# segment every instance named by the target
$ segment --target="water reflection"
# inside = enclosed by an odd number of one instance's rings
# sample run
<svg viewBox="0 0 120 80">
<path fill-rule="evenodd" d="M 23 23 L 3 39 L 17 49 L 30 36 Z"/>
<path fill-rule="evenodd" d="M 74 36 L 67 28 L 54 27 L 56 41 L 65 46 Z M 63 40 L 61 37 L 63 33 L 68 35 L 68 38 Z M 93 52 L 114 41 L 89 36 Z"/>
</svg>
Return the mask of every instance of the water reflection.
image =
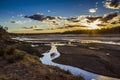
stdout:
<svg viewBox="0 0 120 80">
<path fill-rule="evenodd" d="M 75 44 L 74 43 L 101 43 L 102 44 L 120 45 L 120 42 L 119 41 L 118 42 L 113 40 L 113 41 L 110 39 L 110 40 L 104 40 L 104 39 L 102 40 L 95 39 L 95 40 L 93 39 L 93 40 L 89 40 L 89 39 L 79 39 L 79 38 L 78 39 L 64 39 L 64 40 L 59 40 L 59 39 L 55 40 L 54 39 L 38 39 L 36 38 L 34 39 L 34 38 L 23 38 L 22 37 L 20 38 L 20 37 L 11 38 L 15 40 L 19 40 L 19 41 L 25 41 L 25 42 L 29 42 L 29 43 L 41 43 L 41 44 L 43 43 L 48 45 L 50 45 L 50 43 L 54 42 L 59 43 L 60 46 L 69 45 L 69 46 L 75 46 Z M 119 39 L 118 39 L 119 40 Z M 58 45 L 58 44 L 57 45 Z"/>
</svg>

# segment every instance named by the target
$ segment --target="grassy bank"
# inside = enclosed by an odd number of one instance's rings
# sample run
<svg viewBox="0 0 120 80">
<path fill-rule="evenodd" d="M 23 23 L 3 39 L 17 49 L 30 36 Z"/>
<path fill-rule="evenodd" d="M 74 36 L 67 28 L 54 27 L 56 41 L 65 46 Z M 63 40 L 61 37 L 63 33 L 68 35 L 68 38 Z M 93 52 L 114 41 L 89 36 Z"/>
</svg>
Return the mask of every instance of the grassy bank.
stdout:
<svg viewBox="0 0 120 80">
<path fill-rule="evenodd" d="M 13 40 L 10 39 L 10 35 L 2 28 L 0 28 L 0 80 L 85 80 L 82 77 L 74 76 L 68 72 L 62 70 L 56 67 L 48 66 L 45 65 L 41 63 L 38 56 L 41 56 L 41 54 L 38 54 L 44 52 L 45 50 L 49 48 L 46 48 L 42 46 L 41 47 L 39 51 L 37 53 L 37 50 L 31 47 L 29 43 L 21 42 L 17 41 L 17 42 Z"/>
</svg>

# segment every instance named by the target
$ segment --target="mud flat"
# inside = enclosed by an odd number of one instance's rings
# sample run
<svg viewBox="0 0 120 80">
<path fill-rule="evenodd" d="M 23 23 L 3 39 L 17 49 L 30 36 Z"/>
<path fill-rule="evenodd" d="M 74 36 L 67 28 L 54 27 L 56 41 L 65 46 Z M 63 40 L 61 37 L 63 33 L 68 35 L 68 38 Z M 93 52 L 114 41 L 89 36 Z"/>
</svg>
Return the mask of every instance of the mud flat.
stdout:
<svg viewBox="0 0 120 80">
<path fill-rule="evenodd" d="M 96 73 L 102 75 L 109 76 L 113 77 L 120 78 L 120 46 L 118 45 L 107 44 L 95 43 L 77 43 L 77 46 L 58 46 L 58 50 L 61 54 L 62 55 L 58 58 L 52 61 L 62 64 L 69 65 L 77 67 L 88 71 Z"/>
<path fill-rule="evenodd" d="M 83 78 L 86 80 L 119 80 L 119 79 L 106 76 L 101 75 L 86 71 L 76 67 L 68 65 L 60 64 L 53 62 L 53 60 L 59 57 L 60 57 L 60 55 L 59 51 L 58 51 L 56 46 L 55 45 L 54 43 L 52 46 L 51 44 L 51 49 L 48 51 L 44 53 L 43 52 L 43 57 L 40 58 L 40 60 L 43 64 L 55 66 L 59 67 L 59 68 L 64 70 L 67 71 L 68 71 L 74 75 L 79 76 L 85 77 Z M 57 43 L 56 45 L 58 45 Z"/>
</svg>

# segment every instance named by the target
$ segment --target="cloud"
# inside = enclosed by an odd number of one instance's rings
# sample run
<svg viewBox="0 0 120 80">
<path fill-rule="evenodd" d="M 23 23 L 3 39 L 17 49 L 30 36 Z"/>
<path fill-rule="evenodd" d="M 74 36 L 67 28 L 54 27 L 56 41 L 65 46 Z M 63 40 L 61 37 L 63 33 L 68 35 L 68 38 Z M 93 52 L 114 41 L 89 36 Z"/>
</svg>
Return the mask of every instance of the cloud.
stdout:
<svg viewBox="0 0 120 80">
<path fill-rule="evenodd" d="M 103 19 L 101 19 L 105 22 L 109 21 L 107 20 L 112 20 L 113 18 L 118 16 L 119 14 L 120 16 L 120 13 L 118 12 L 111 12 L 113 13 L 104 14 Z M 119 16 L 118 18 L 120 18 Z"/>
<path fill-rule="evenodd" d="M 12 18 L 15 18 L 15 16 L 12 16 Z"/>
<path fill-rule="evenodd" d="M 51 12 L 51 10 L 48 10 L 48 12 Z"/>
<path fill-rule="evenodd" d="M 18 16 L 22 17 L 25 15 L 21 14 Z"/>
<path fill-rule="evenodd" d="M 108 23 L 116 24 L 120 24 L 120 14 L 117 15 L 117 16 L 112 19 L 108 20 Z"/>
<path fill-rule="evenodd" d="M 96 5 L 98 5 L 98 2 L 96 2 Z"/>
<path fill-rule="evenodd" d="M 44 15 L 40 14 L 35 14 L 31 16 L 23 16 L 26 18 L 30 18 L 30 19 L 42 21 L 44 19 Z"/>
<path fill-rule="evenodd" d="M 10 23 L 19 24 L 23 24 L 22 21 L 10 21 Z"/>
<path fill-rule="evenodd" d="M 24 17 L 24 14 L 18 14 L 20 15 L 16 15 L 19 17 Z"/>
<path fill-rule="evenodd" d="M 29 18 L 33 20 L 43 21 L 47 21 L 60 20 L 65 20 L 67 18 L 60 16 L 46 16 L 42 14 L 38 13 L 40 14 L 36 14 L 29 16 L 24 16 L 25 18 Z"/>
<path fill-rule="evenodd" d="M 40 14 L 34 14 L 30 16 L 25 16 L 23 17 L 28 18 L 32 20 L 36 20 L 41 22 L 52 27 L 54 27 L 55 25 L 55 27 L 59 26 L 59 27 L 64 25 L 65 22 L 66 24 L 67 18 L 66 17 L 58 16 L 46 16 L 42 14 L 38 13 Z"/>
<path fill-rule="evenodd" d="M 101 19 L 103 17 L 99 16 L 93 16 L 87 15 L 83 15 L 81 16 L 73 17 L 68 19 L 68 21 L 74 22 L 78 22 L 80 23 L 83 22 L 81 23 L 86 22 L 92 22 L 98 19 Z"/>
<path fill-rule="evenodd" d="M 96 16 L 84 15 L 68 18 L 67 18 L 60 16 L 46 16 L 42 14 L 36 14 L 29 16 L 25 16 L 25 18 L 30 18 L 32 20 L 36 20 L 44 23 L 45 24 L 50 26 L 51 27 L 55 26 L 58 27 L 56 26 L 63 27 L 67 25 L 72 26 L 77 26 L 75 25 L 81 26 L 85 26 L 82 24 L 87 24 L 92 23 L 97 20 L 102 21 L 104 23 L 114 23 L 112 22 L 116 23 L 117 22 L 118 23 L 117 19 L 118 21 L 120 17 L 120 16 L 117 16 L 119 12 L 112 12 L 114 13 L 109 13 L 102 16 Z M 93 8 L 96 10 L 97 10 L 97 8 Z M 118 18 L 115 18 L 116 17 Z"/>
<path fill-rule="evenodd" d="M 45 16 L 42 14 L 35 14 L 31 16 L 24 16 L 25 18 L 29 18 L 34 20 L 43 21 L 48 20 L 52 20 L 57 19 L 55 17 L 51 16 Z"/>
<path fill-rule="evenodd" d="M 95 5 L 95 7 L 98 7 L 99 3 L 100 2 L 96 2 Z"/>
<path fill-rule="evenodd" d="M 84 16 L 86 15 L 78 16 L 67 19 L 68 21 L 72 22 L 76 23 L 74 22 L 78 23 L 79 21 L 79 23 L 87 21 L 88 22 L 93 22 L 98 19 L 104 21 L 102 22 L 106 22 L 110 20 L 113 20 L 114 17 L 115 19 L 114 21 L 119 19 L 120 21 L 120 13 L 118 12 L 113 12 L 105 14 L 102 16 L 92 16 L 88 15 Z M 117 18 L 115 18 L 115 17 L 116 17 Z"/>
<path fill-rule="evenodd" d="M 40 30 L 41 29 L 40 26 L 36 25 L 29 27 L 22 27 L 22 29 L 31 29 L 35 30 L 39 29 Z"/>
<path fill-rule="evenodd" d="M 89 10 L 90 13 L 95 13 L 97 10 L 97 8 L 92 8 L 90 9 Z"/>
<path fill-rule="evenodd" d="M 84 16 L 86 15 L 80 16 L 78 16 L 67 19 L 69 22 L 70 23 L 75 23 L 77 24 L 80 23 L 78 24 L 85 23 L 87 22 L 88 23 L 94 22 L 96 20 L 100 20 L 104 23 L 109 22 L 107 23 L 112 22 L 116 23 L 117 21 L 117 23 L 120 22 L 120 13 L 118 12 L 112 12 L 110 13 L 105 14 L 102 16 L 90 16 L 88 15 Z"/>
<path fill-rule="evenodd" d="M 106 0 L 105 5 L 106 8 L 113 9 L 120 9 L 120 4 L 119 0 Z"/>
</svg>

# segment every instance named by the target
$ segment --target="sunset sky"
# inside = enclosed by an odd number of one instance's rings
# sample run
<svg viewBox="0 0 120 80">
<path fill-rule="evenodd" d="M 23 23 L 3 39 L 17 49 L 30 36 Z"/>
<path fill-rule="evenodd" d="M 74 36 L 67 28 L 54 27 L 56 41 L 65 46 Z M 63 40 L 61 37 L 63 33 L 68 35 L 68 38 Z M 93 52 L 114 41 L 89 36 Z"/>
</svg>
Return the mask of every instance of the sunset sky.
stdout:
<svg viewBox="0 0 120 80">
<path fill-rule="evenodd" d="M 48 28 L 49 26 L 49 25 L 45 23 L 41 23 L 40 21 L 34 20 L 28 18 L 24 18 L 24 16 L 30 16 L 36 14 L 41 14 L 47 16 L 60 16 L 69 18 L 72 17 L 83 15 L 101 16 L 107 13 L 114 12 L 119 12 L 120 10 L 120 6 L 118 2 L 118 8 L 117 8 L 113 6 L 112 7 L 108 4 L 106 4 L 106 1 L 112 2 L 111 1 L 111 0 L 4 0 L 0 0 L 0 25 L 8 27 L 10 29 L 19 29 L 23 27 L 39 26 L 41 28 Z M 113 0 L 114 1 L 120 2 L 120 0 Z M 62 21 L 61 22 L 62 24 Z"/>
</svg>

